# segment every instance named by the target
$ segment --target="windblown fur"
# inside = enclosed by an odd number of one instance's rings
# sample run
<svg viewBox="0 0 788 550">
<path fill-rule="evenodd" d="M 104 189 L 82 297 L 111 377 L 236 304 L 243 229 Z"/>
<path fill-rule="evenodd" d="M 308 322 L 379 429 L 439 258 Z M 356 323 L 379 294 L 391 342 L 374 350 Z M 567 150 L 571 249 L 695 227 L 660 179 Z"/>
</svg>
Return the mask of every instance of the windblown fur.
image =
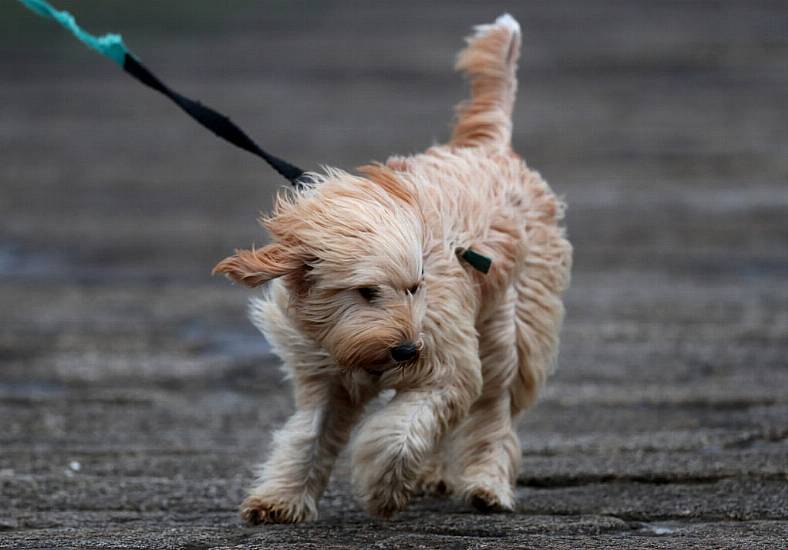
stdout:
<svg viewBox="0 0 788 550">
<path fill-rule="evenodd" d="M 319 499 L 328 482 L 335 458 L 360 422 L 352 448 L 353 482 L 358 496 L 372 514 L 387 517 L 404 508 L 413 495 L 425 490 L 452 494 L 481 509 L 510 510 L 515 506 L 513 488 L 520 465 L 520 445 L 514 428 L 520 413 L 532 403 L 555 362 L 563 313 L 561 294 L 569 282 L 571 248 L 559 224 L 565 208 L 541 177 L 511 150 L 511 117 L 517 86 L 515 71 L 520 48 L 520 25 L 506 14 L 491 24 L 477 27 L 456 65 L 469 78 L 472 97 L 457 108 L 457 122 L 449 143 L 410 157 L 391 157 L 384 163 L 360 167 L 358 176 L 334 169 L 313 175 L 315 186 L 280 196 L 272 215 L 262 221 L 273 241 L 262 249 L 240 251 L 219 263 L 214 270 L 252 287 L 272 280 L 263 297 L 253 302 L 250 315 L 284 362 L 294 384 L 296 411 L 274 438 L 273 450 L 240 510 L 247 523 L 294 522 L 316 518 Z M 457 247 L 470 247 L 494 260 L 489 274 L 479 273 L 456 256 Z M 365 404 L 384 389 L 394 390 L 394 397 L 380 410 L 361 420 Z"/>
</svg>

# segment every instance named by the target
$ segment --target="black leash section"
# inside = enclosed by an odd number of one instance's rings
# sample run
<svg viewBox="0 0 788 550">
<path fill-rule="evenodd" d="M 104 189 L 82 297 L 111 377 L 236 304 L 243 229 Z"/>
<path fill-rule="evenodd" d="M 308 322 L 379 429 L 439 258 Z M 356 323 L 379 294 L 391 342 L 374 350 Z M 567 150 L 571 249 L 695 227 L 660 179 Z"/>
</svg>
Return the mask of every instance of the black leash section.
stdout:
<svg viewBox="0 0 788 550">
<path fill-rule="evenodd" d="M 226 116 L 196 101 L 182 95 L 167 86 L 129 53 L 124 56 L 123 68 L 126 72 L 144 84 L 168 97 L 190 116 L 213 133 L 238 147 L 251 153 L 263 159 L 277 172 L 294 185 L 304 184 L 304 171 L 288 162 L 265 151 L 240 128 Z"/>
</svg>

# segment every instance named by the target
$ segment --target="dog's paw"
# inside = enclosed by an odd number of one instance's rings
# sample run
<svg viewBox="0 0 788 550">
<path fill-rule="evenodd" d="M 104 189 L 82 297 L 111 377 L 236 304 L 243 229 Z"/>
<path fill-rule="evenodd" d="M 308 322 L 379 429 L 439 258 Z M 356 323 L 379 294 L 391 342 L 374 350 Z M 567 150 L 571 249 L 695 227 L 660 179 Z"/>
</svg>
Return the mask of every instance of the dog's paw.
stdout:
<svg viewBox="0 0 788 550">
<path fill-rule="evenodd" d="M 373 463 L 356 464 L 353 473 L 353 486 L 356 494 L 371 515 L 387 519 L 406 508 L 412 497 L 417 491 L 417 476 L 401 475 L 404 469 L 403 464 L 393 461 L 384 469 Z"/>
<path fill-rule="evenodd" d="M 255 495 L 250 495 L 243 502 L 240 508 L 241 517 L 247 525 L 254 525 L 276 523 L 296 523 L 316 519 L 317 512 L 314 506 L 302 499 L 290 501 L 270 497 Z"/>
<path fill-rule="evenodd" d="M 406 508 L 412 497 L 416 492 L 416 478 L 403 477 L 394 473 L 403 470 L 403 467 L 394 466 L 382 472 L 372 464 L 356 465 L 353 482 L 355 491 L 370 515 L 386 519 L 390 518 Z"/>
<path fill-rule="evenodd" d="M 418 494 L 421 495 L 436 497 L 444 497 L 449 496 L 453 493 L 453 489 L 449 482 L 442 478 L 437 477 L 435 478 L 422 479 L 419 484 Z"/>
<path fill-rule="evenodd" d="M 514 499 L 511 487 L 494 487 L 487 485 L 479 484 L 467 489 L 465 496 L 465 501 L 474 507 L 477 511 L 485 513 L 498 512 L 510 512 L 514 510 Z"/>
<path fill-rule="evenodd" d="M 437 497 L 443 497 L 450 496 L 454 491 L 452 484 L 446 477 L 440 467 L 429 471 L 422 475 L 421 479 L 419 480 L 417 494 L 421 495 Z"/>
<path fill-rule="evenodd" d="M 410 500 L 410 494 L 399 489 L 393 488 L 389 488 L 369 494 L 365 500 L 366 507 L 369 514 L 384 519 L 389 519 L 399 512 L 406 508 Z"/>
<path fill-rule="evenodd" d="M 446 470 L 443 465 L 440 455 L 436 454 L 424 467 L 419 479 L 417 486 L 417 495 L 439 497 L 445 497 L 450 495 L 454 492 L 454 488 L 448 478 Z"/>
</svg>

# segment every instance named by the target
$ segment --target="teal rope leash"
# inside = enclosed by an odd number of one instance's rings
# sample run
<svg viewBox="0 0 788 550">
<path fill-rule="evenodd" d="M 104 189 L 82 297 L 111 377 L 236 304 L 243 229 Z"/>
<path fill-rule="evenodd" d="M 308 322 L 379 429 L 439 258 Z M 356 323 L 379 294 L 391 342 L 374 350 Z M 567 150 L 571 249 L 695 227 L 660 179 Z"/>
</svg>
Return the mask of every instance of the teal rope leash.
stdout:
<svg viewBox="0 0 788 550">
<path fill-rule="evenodd" d="M 308 185 L 310 180 L 303 170 L 265 151 L 240 128 L 224 115 L 198 102 L 182 95 L 167 86 L 140 62 L 138 58 L 127 48 L 120 35 L 112 33 L 97 37 L 83 30 L 69 12 L 55 9 L 45 0 L 18 0 L 24 5 L 40 16 L 57 22 L 88 47 L 109 58 L 142 83 L 167 96 L 192 118 L 218 136 L 266 161 L 271 167 L 295 186 Z"/>
<path fill-rule="evenodd" d="M 41 16 L 55 21 L 68 30 L 79 40 L 92 49 L 109 58 L 123 68 L 125 56 L 130 53 L 119 34 L 109 33 L 99 37 L 91 35 L 80 28 L 75 19 L 69 12 L 57 10 L 45 1 L 41 0 L 18 0 L 31 10 Z"/>
</svg>

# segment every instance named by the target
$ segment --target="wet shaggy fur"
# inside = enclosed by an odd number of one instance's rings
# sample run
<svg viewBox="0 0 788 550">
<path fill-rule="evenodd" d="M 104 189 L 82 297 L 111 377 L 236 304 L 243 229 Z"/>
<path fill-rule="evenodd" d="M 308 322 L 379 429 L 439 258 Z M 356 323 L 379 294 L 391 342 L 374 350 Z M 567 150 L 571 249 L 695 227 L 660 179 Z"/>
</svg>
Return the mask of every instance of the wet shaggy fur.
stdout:
<svg viewBox="0 0 788 550">
<path fill-rule="evenodd" d="M 254 287 L 270 281 L 263 297 L 252 302 L 251 317 L 281 357 L 294 385 L 296 412 L 275 435 L 272 452 L 240 510 L 247 523 L 296 522 L 317 518 L 318 501 L 328 482 L 335 459 L 356 428 L 352 451 L 354 490 L 371 514 L 388 517 L 405 507 L 414 495 L 423 491 L 450 494 L 482 510 L 511 510 L 514 506 L 513 486 L 520 467 L 520 445 L 514 428 L 521 412 L 532 403 L 555 362 L 563 313 L 561 294 L 569 282 L 571 248 L 560 225 L 564 208 L 544 180 L 511 150 L 511 116 L 516 93 L 516 67 L 520 46 L 520 28 L 513 18 L 505 14 L 492 24 L 479 26 L 458 58 L 457 68 L 469 78 L 472 97 L 457 108 L 457 122 L 449 143 L 410 157 L 391 157 L 384 163 L 361 167 L 356 175 L 333 169 L 313 175 L 315 186 L 281 195 L 271 216 L 262 221 L 273 241 L 262 249 L 240 250 L 214 268 L 241 283 Z M 469 247 L 493 259 L 491 271 L 484 275 L 460 259 L 455 251 Z M 363 418 L 364 406 L 383 390 L 393 390 L 393 397 L 378 411 Z M 391 349 L 410 344 L 418 355 L 394 361 Z"/>
</svg>

